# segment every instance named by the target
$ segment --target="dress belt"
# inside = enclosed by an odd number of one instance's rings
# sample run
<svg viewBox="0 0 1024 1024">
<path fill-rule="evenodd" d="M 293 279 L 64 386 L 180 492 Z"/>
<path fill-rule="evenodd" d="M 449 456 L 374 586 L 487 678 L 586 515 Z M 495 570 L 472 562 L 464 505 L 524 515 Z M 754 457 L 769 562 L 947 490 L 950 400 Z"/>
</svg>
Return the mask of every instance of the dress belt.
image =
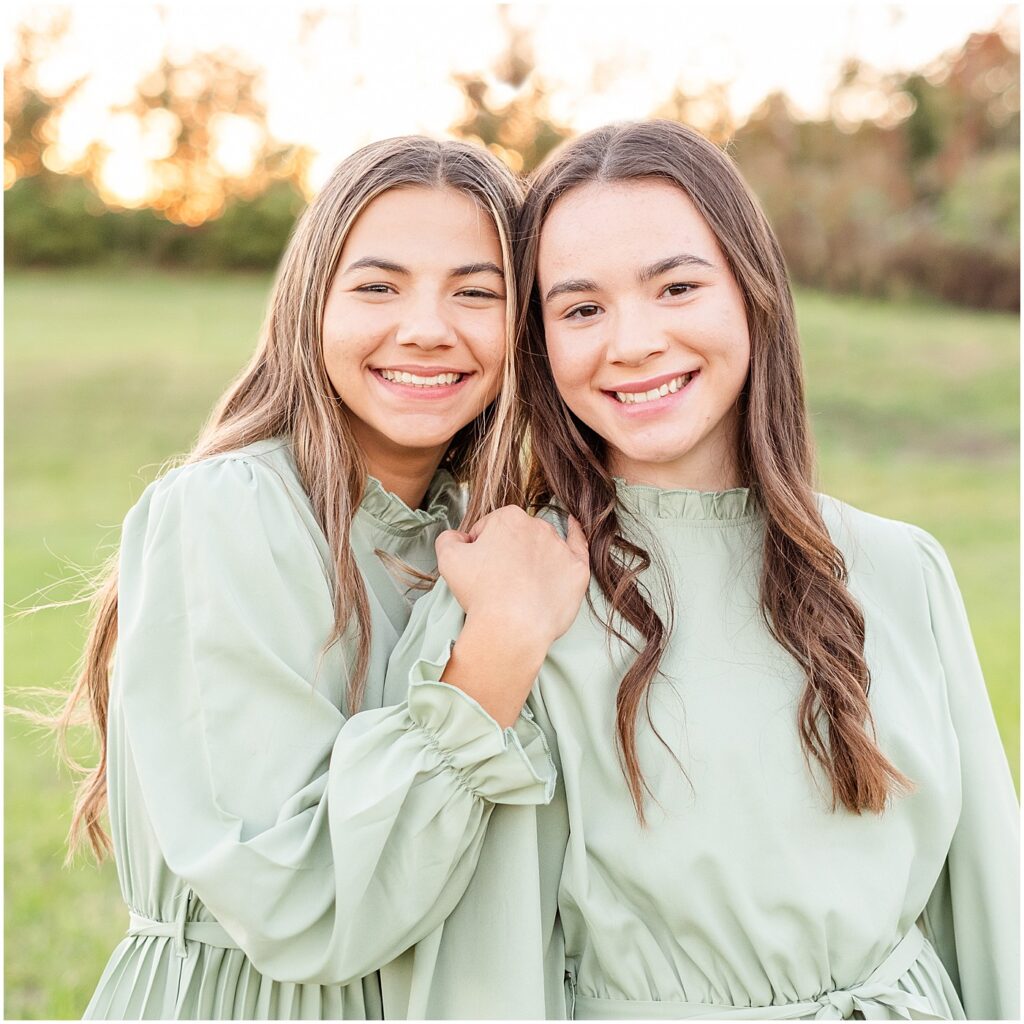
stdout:
<svg viewBox="0 0 1024 1024">
<path fill-rule="evenodd" d="M 741 1007 L 718 1004 L 603 999 L 575 994 L 570 985 L 569 1002 L 575 1019 L 665 1019 L 782 1020 L 806 1019 L 827 1020 L 851 1019 L 858 1012 L 866 1019 L 942 1020 L 925 996 L 901 991 L 897 986 L 900 978 L 915 962 L 923 949 L 924 936 L 916 924 L 866 979 L 848 988 L 826 992 L 816 999 L 781 1005 Z"/>
<path fill-rule="evenodd" d="M 197 941 L 220 949 L 241 949 L 238 945 L 217 921 L 188 921 L 187 917 L 192 901 L 193 893 L 189 890 L 180 901 L 179 908 L 173 921 L 163 921 L 148 918 L 130 910 L 127 934 L 133 937 L 155 936 L 172 938 L 176 955 L 183 958 L 187 956 L 186 941 Z"/>
</svg>

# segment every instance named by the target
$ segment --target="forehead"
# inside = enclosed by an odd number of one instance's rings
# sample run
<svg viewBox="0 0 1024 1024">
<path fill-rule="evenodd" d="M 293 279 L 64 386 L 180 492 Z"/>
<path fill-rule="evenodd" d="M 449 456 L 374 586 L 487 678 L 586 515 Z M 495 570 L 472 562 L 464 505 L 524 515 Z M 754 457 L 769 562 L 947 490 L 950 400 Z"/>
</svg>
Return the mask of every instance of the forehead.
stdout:
<svg viewBox="0 0 1024 1024">
<path fill-rule="evenodd" d="M 662 179 L 643 179 L 623 182 L 591 182 L 568 191 L 554 203 L 542 227 L 539 248 L 539 275 L 545 277 L 571 266 L 627 265 L 634 267 L 686 251 L 714 262 L 720 254 L 713 233 L 686 193 L 679 187 Z"/>
<path fill-rule="evenodd" d="M 394 256 L 405 250 L 416 252 L 432 252 L 447 263 L 456 255 L 468 254 L 500 263 L 500 242 L 492 216 L 474 198 L 452 187 L 394 187 L 370 201 L 359 214 L 349 231 L 342 251 L 347 254 Z"/>
</svg>

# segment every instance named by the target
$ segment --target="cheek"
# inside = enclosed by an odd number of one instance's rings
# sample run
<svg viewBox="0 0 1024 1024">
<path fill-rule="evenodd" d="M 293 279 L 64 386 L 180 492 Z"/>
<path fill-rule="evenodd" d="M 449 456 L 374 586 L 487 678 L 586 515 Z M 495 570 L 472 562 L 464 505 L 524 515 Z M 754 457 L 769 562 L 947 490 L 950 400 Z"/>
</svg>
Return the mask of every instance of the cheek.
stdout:
<svg viewBox="0 0 1024 1024">
<path fill-rule="evenodd" d="M 351 380 L 354 367 L 359 359 L 357 347 L 349 335 L 343 338 L 327 334 L 323 340 L 323 354 L 325 366 L 335 388 L 340 391 L 340 386 Z"/>
<path fill-rule="evenodd" d="M 590 360 L 584 346 L 570 344 L 571 340 L 560 337 L 559 332 L 555 329 L 546 333 L 548 360 L 552 376 L 559 392 L 567 396 L 580 390 L 589 380 L 591 375 Z"/>
<path fill-rule="evenodd" d="M 732 358 L 735 374 L 740 382 L 741 387 L 749 372 L 750 360 L 750 343 L 748 329 L 744 319 L 737 327 L 736 341 L 733 347 Z"/>
<path fill-rule="evenodd" d="M 467 332 L 466 336 L 471 337 L 473 354 L 482 368 L 487 371 L 498 371 L 503 367 L 507 345 L 506 336 L 506 314 L 504 308 L 499 308 L 478 320 L 473 326 L 471 332 Z"/>
<path fill-rule="evenodd" d="M 348 303 L 338 302 L 333 310 L 329 307 L 325 313 L 322 330 L 323 353 L 328 365 L 351 367 L 357 366 L 368 359 L 383 346 L 395 326 L 394 312 L 383 305 L 375 306 L 357 302 Z"/>
</svg>

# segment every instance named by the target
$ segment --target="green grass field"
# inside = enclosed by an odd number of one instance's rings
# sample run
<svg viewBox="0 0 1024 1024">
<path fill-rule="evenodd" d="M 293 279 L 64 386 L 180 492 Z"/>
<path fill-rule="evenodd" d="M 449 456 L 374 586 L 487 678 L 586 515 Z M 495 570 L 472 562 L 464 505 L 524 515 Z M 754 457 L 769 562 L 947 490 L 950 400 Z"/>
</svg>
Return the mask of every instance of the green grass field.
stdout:
<svg viewBox="0 0 1024 1024">
<path fill-rule="evenodd" d="M 113 550 L 122 516 L 166 459 L 188 448 L 215 397 L 250 355 L 262 317 L 269 281 L 264 277 L 107 272 L 9 274 L 6 292 L 6 674 L 8 703 L 17 703 L 14 687 L 57 685 L 68 679 L 82 643 L 84 608 L 68 608 L 12 619 L 10 610 L 72 595 L 81 581 L 57 582 L 96 565 Z M 797 299 L 807 359 L 809 395 L 821 451 L 821 489 L 872 512 L 915 522 L 934 533 L 947 548 L 961 582 L 1003 737 L 1015 773 L 1018 761 L 1018 318 L 931 305 L 893 304 L 801 292 Z M 71 781 L 59 772 L 49 738 L 8 716 L 5 724 L 6 868 L 6 1018 L 79 1018 L 111 950 L 128 923 L 111 864 L 95 869 L 85 858 L 71 870 L 61 867 L 71 801 Z M 44 598 L 38 590 L 56 584 Z"/>
</svg>

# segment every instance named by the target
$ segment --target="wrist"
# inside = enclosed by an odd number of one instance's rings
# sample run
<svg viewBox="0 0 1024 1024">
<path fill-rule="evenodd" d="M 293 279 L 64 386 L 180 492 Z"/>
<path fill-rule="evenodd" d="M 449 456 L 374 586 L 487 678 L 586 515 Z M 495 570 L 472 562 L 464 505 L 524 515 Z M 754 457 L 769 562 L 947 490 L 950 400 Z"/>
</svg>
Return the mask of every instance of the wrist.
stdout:
<svg viewBox="0 0 1024 1024">
<path fill-rule="evenodd" d="M 472 697 L 504 728 L 514 724 L 531 689 L 546 655 L 547 645 L 530 635 L 530 630 L 519 629 L 502 618 L 479 614 L 466 617 L 465 624 L 455 643 L 449 660 L 440 679 L 461 689 Z"/>
<path fill-rule="evenodd" d="M 467 613 L 458 641 L 464 647 L 487 648 L 496 656 L 521 666 L 532 668 L 534 676 L 543 662 L 554 639 L 535 615 L 518 617 L 504 609 L 499 612 L 495 610 L 483 610 Z"/>
</svg>

